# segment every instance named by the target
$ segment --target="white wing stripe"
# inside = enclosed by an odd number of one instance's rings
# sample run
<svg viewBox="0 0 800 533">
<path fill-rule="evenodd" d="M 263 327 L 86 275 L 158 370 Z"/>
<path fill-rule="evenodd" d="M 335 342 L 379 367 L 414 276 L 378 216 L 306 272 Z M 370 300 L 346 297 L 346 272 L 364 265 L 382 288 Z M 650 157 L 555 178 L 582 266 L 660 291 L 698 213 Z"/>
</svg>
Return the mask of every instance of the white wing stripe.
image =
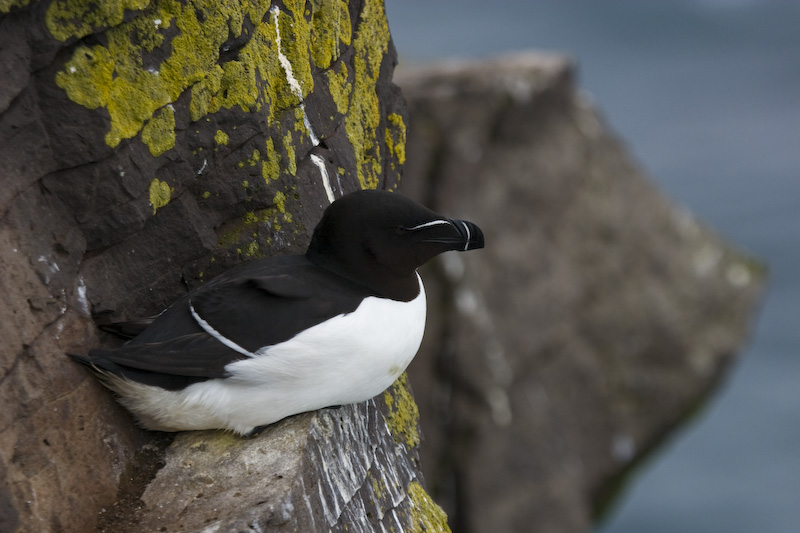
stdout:
<svg viewBox="0 0 800 533">
<path fill-rule="evenodd" d="M 208 322 L 201 318 L 190 302 L 189 308 L 192 315 L 200 327 L 210 335 L 215 338 L 226 346 L 248 357 L 256 357 L 254 353 L 250 352 L 231 340 L 225 337 L 212 327 Z"/>
</svg>

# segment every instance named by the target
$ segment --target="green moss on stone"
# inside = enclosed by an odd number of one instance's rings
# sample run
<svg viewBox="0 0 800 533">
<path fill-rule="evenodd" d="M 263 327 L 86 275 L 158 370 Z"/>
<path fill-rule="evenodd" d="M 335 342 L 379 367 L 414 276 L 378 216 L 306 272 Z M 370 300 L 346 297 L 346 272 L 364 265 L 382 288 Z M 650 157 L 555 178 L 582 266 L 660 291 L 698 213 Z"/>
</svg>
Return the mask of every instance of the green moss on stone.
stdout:
<svg viewBox="0 0 800 533">
<path fill-rule="evenodd" d="M 175 130 L 175 119 L 173 109 L 171 105 L 167 105 L 146 122 L 142 130 L 142 140 L 148 147 L 151 154 L 155 157 L 160 155 L 170 149 L 174 148 L 176 139 Z"/>
<path fill-rule="evenodd" d="M 172 192 L 170 186 L 165 182 L 156 178 L 150 183 L 149 190 L 149 201 L 153 208 L 153 214 L 157 213 L 157 210 L 167 205 L 170 201 Z"/>
<path fill-rule="evenodd" d="M 409 390 L 407 383 L 407 376 L 405 372 L 393 383 L 391 390 L 384 391 L 384 401 L 388 409 L 388 413 L 386 418 L 387 424 L 396 442 L 404 444 L 410 448 L 419 446 L 420 440 L 418 428 L 419 410 Z"/>
<path fill-rule="evenodd" d="M 411 481 L 408 487 L 408 495 L 411 505 L 411 517 L 410 531 L 415 533 L 430 532 L 450 532 L 451 530 L 448 525 L 446 513 L 434 502 L 422 486 L 416 481 Z"/>
</svg>

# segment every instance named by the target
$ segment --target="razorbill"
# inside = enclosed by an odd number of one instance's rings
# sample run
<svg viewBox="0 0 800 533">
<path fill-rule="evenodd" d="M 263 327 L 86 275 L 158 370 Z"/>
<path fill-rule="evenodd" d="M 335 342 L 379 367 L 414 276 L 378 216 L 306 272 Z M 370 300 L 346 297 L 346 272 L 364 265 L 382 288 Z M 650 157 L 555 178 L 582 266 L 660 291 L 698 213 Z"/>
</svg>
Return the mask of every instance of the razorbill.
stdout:
<svg viewBox="0 0 800 533">
<path fill-rule="evenodd" d="M 426 313 L 425 290 L 416 269 L 436 255 L 449 250 L 465 251 L 484 247 L 483 232 L 472 222 L 445 218 L 400 194 L 366 189 L 343 196 L 326 208 L 305 254 L 258 259 L 237 266 L 183 296 L 120 348 L 91 350 L 88 356 L 71 356 L 92 368 L 145 428 L 164 431 L 223 429 L 247 435 L 288 416 L 325 407 L 365 401 L 386 390 L 405 369 L 417 352 L 423 336 Z"/>
</svg>

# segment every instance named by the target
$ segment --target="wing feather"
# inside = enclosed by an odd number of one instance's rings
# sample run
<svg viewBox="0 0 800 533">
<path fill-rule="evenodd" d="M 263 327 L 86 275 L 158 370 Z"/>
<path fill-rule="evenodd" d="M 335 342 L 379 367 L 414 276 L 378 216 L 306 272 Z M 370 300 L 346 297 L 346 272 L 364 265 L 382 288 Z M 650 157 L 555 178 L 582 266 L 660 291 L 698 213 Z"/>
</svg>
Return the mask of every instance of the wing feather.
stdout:
<svg viewBox="0 0 800 533">
<path fill-rule="evenodd" d="M 160 315 L 136 337 L 119 348 L 92 350 L 88 357 L 76 357 L 80 362 L 141 382 L 174 389 L 194 382 L 226 377 L 225 366 L 248 356 L 229 347 L 234 344 L 252 353 L 264 347 L 287 341 L 302 331 L 335 316 L 354 311 L 365 297 L 371 295 L 369 290 L 315 265 L 302 256 L 289 256 L 246 263 L 225 273 L 181 298 Z"/>
</svg>

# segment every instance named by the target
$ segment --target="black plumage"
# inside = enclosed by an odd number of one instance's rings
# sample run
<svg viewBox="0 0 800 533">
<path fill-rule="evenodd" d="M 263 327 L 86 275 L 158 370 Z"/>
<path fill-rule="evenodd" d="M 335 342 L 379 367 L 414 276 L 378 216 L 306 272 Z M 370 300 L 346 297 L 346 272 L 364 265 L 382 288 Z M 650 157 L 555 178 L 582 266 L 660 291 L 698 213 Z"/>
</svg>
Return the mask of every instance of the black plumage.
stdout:
<svg viewBox="0 0 800 533">
<path fill-rule="evenodd" d="M 483 236 L 479 228 L 472 223 L 447 219 L 400 195 L 383 191 L 361 191 L 342 197 L 327 208 L 314 233 L 306 254 L 260 259 L 239 265 L 185 295 L 157 317 L 134 338 L 119 348 L 91 350 L 88 356 L 72 356 L 81 362 L 107 373 L 118 375 L 140 383 L 176 390 L 200 381 L 226 377 L 226 365 L 254 354 L 259 349 L 289 340 L 300 332 L 333 317 L 354 311 L 365 297 L 374 296 L 409 302 L 420 292 L 415 270 L 432 257 L 447 250 L 465 250 L 483 247 Z M 135 332 L 146 322 L 140 322 L 128 330 Z"/>
</svg>

